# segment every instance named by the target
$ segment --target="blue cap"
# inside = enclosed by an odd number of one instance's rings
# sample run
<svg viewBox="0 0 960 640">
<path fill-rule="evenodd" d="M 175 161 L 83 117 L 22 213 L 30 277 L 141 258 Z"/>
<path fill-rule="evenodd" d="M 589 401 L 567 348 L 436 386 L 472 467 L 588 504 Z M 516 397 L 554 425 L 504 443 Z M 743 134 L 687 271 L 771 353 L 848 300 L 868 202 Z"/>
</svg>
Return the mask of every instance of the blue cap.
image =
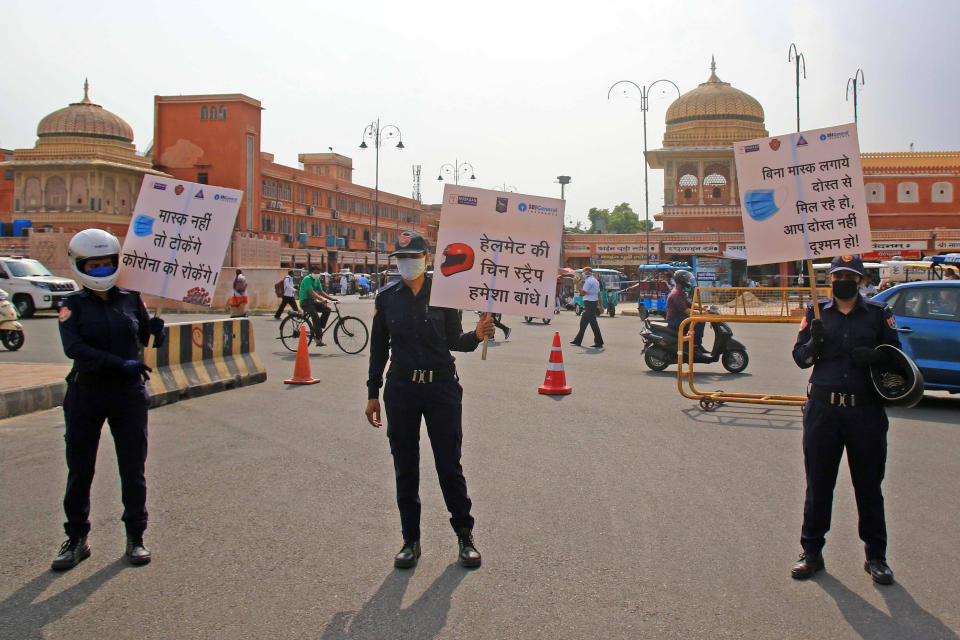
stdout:
<svg viewBox="0 0 960 640">
<path fill-rule="evenodd" d="M 862 259 L 857 255 L 843 255 L 833 258 L 829 272 L 831 274 L 838 271 L 845 270 L 853 272 L 861 276 L 865 276 Z"/>
<path fill-rule="evenodd" d="M 425 238 L 417 231 L 408 230 L 401 233 L 396 240 L 395 250 L 389 255 L 394 256 L 408 254 L 427 253 L 429 249 Z"/>
</svg>

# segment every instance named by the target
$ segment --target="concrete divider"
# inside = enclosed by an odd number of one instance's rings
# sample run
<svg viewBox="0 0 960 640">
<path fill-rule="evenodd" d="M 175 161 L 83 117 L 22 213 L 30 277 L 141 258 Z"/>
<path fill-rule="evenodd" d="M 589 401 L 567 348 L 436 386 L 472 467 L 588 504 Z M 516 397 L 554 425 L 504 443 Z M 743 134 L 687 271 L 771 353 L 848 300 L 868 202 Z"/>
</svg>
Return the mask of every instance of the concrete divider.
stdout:
<svg viewBox="0 0 960 640">
<path fill-rule="evenodd" d="M 143 361 L 154 370 L 147 385 L 151 398 L 151 407 L 172 403 L 178 400 L 265 381 L 267 376 L 264 366 L 256 354 L 253 331 L 249 319 L 237 318 L 185 323 L 171 323 L 166 326 L 167 341 L 159 350 L 149 346 L 143 349 Z"/>
</svg>

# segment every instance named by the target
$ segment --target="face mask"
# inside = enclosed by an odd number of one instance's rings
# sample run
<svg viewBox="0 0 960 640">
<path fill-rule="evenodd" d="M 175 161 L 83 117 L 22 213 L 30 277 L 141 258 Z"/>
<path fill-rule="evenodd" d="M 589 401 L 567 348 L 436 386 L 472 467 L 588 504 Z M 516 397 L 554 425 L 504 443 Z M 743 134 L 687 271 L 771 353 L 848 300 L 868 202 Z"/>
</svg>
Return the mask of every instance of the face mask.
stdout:
<svg viewBox="0 0 960 640">
<path fill-rule="evenodd" d="M 839 280 L 832 282 L 832 291 L 835 298 L 842 300 L 850 299 L 856 297 L 858 293 L 858 283 L 853 280 Z"/>
<path fill-rule="evenodd" d="M 426 261 L 425 256 L 418 258 L 402 258 L 397 260 L 397 267 L 402 279 L 409 281 L 416 280 L 420 275 L 424 273 Z"/>
<path fill-rule="evenodd" d="M 746 193 L 744 199 L 744 204 L 748 214 L 753 220 L 760 221 L 767 219 L 778 211 L 774 197 L 774 191 L 771 189 L 753 190 Z"/>
<path fill-rule="evenodd" d="M 86 274 L 95 277 L 103 277 L 111 275 L 116 271 L 116 268 L 112 266 L 105 266 L 101 267 L 93 268 L 85 271 Z"/>
</svg>

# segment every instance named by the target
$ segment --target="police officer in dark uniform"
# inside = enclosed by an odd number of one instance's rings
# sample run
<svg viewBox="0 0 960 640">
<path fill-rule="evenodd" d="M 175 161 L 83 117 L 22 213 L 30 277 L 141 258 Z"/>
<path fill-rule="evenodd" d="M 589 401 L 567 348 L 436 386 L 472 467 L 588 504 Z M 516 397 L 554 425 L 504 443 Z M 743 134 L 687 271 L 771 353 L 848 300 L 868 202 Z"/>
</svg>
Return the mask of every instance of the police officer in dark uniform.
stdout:
<svg viewBox="0 0 960 640">
<path fill-rule="evenodd" d="M 430 251 L 425 239 L 416 231 L 406 231 L 399 236 L 394 253 L 402 280 L 381 287 L 376 298 L 371 340 L 366 418 L 375 427 L 381 427 L 379 393 L 389 354 L 391 358 L 384 391 L 388 437 L 394 462 L 398 505 L 401 518 L 403 545 L 393 562 L 396 568 L 414 567 L 420 555 L 419 438 L 421 418 L 425 419 L 441 489 L 459 545 L 459 565 L 479 568 L 482 559 L 472 539 L 474 519 L 471 515 L 471 503 L 461 465 L 462 425 L 462 390 L 450 350 L 473 352 L 484 338 L 494 337 L 494 326 L 489 314 L 485 314 L 472 332 L 463 332 L 458 310 L 429 306 L 431 280 L 424 274 Z"/>
<path fill-rule="evenodd" d="M 859 514 L 859 536 L 865 542 L 866 561 L 864 567 L 877 584 L 892 584 L 893 574 L 886 562 L 887 535 L 881 486 L 886 462 L 888 419 L 868 373 L 870 365 L 882 363 L 886 356 L 874 347 L 885 344 L 900 348 L 893 312 L 883 303 L 864 298 L 857 293 L 865 272 L 860 257 L 847 255 L 834 258 L 829 271 L 833 297 L 818 301 L 822 319 L 816 319 L 812 305 L 807 309 L 793 352 L 794 361 L 802 368 L 813 367 L 803 419 L 803 450 L 807 485 L 801 536 L 802 554 L 792 569 L 792 577 L 799 580 L 808 579 L 824 567 L 822 551 L 830 525 L 833 494 L 842 455 L 846 449 Z"/>
<path fill-rule="evenodd" d="M 64 502 L 66 539 L 51 566 L 55 570 L 71 569 L 91 554 L 86 538 L 89 532 L 90 492 L 103 421 L 108 421 L 114 440 L 122 488 L 123 516 L 127 537 L 125 556 L 131 564 L 139 565 L 149 563 L 152 555 L 142 542 L 147 523 L 145 465 L 147 450 L 147 414 L 149 402 L 144 383 L 150 368 L 139 360 L 140 345 L 146 346 L 151 334 L 155 336 L 155 345 L 163 340 L 163 319 L 150 318 L 139 293 L 115 287 L 121 245 L 116 237 L 100 229 L 88 229 L 75 235 L 68 246 L 69 265 L 84 288 L 65 297 L 59 313 L 60 334 L 65 354 L 74 361 L 64 401 L 66 458 L 68 470 Z"/>
</svg>

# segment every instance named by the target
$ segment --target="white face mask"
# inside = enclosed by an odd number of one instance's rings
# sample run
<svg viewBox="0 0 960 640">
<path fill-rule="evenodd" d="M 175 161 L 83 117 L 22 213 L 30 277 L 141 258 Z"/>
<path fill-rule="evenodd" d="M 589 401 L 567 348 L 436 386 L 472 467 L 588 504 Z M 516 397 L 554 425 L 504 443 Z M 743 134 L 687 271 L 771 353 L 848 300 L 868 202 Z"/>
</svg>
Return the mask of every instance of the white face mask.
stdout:
<svg viewBox="0 0 960 640">
<path fill-rule="evenodd" d="M 417 258 L 401 258 L 397 259 L 397 267 L 402 279 L 409 281 L 415 280 L 421 276 L 425 271 L 426 257 L 424 256 Z"/>
</svg>

